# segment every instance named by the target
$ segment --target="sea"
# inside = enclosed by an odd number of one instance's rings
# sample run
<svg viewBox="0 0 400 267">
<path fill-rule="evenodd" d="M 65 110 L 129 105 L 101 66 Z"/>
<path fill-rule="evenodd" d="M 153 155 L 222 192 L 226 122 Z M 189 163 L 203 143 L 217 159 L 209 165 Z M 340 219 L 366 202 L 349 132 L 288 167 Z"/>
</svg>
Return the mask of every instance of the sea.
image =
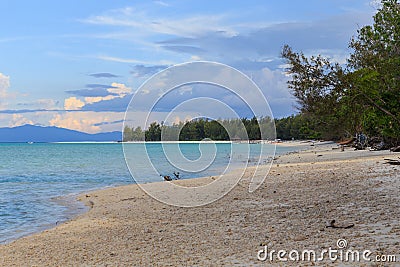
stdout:
<svg viewBox="0 0 400 267">
<path fill-rule="evenodd" d="M 223 142 L 210 144 L 190 143 L 169 144 L 153 143 L 40 143 L 6 143 L 0 144 L 0 243 L 7 243 L 21 237 L 52 227 L 86 211 L 87 207 L 75 200 L 78 194 L 104 188 L 130 184 L 163 181 L 163 176 L 175 177 L 178 172 L 179 179 L 185 179 L 218 175 L 236 167 L 241 167 L 245 162 L 248 166 L 269 163 L 274 156 L 298 150 L 298 147 L 277 146 L 270 144 L 240 144 Z M 182 158 L 187 159 L 188 165 L 182 165 Z M 192 168 L 199 165 L 205 165 L 200 168 Z"/>
</svg>

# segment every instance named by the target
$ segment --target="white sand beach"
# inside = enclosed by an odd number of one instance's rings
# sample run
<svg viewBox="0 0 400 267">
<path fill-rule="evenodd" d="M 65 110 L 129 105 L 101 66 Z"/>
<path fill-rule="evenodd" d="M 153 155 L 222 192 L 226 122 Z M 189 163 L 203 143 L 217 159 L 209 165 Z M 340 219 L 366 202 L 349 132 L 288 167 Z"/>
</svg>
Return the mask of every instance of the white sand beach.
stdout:
<svg viewBox="0 0 400 267">
<path fill-rule="evenodd" d="M 361 251 L 369 249 L 373 256 L 377 254 L 389 255 L 396 254 L 399 262 L 400 240 L 400 166 L 384 164 L 386 158 L 398 158 L 399 153 L 346 150 L 342 152 L 333 145 L 316 146 L 310 150 L 277 157 L 263 185 L 253 193 L 248 192 L 249 177 L 255 168 L 249 168 L 241 181 L 229 194 L 212 204 L 195 208 L 181 208 L 166 205 L 151 198 L 136 185 L 117 187 L 83 194 L 78 198 L 92 208 L 88 212 L 53 228 L 0 246 L 0 266 L 264 266 L 268 264 L 279 266 L 289 265 L 298 266 L 335 266 L 350 265 L 379 266 L 370 262 L 354 263 L 332 262 L 327 259 L 323 262 L 282 262 L 276 259 L 264 262 L 257 259 L 258 251 L 266 247 L 275 250 L 302 250 L 306 249 L 319 251 L 324 248 L 335 247 L 338 239 L 345 239 L 348 243 L 347 248 Z M 212 177 L 176 181 L 191 186 L 210 182 Z M 326 227 L 333 219 L 338 228 Z M 151 184 L 161 190 L 164 182 Z"/>
</svg>

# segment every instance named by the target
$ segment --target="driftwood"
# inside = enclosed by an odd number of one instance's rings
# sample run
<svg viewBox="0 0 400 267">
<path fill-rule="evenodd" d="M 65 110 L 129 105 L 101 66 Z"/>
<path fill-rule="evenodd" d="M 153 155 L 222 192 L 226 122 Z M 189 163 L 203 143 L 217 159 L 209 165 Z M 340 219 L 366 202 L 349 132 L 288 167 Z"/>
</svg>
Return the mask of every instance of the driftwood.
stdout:
<svg viewBox="0 0 400 267">
<path fill-rule="evenodd" d="M 172 181 L 172 178 L 170 176 L 166 175 L 167 176 L 159 175 L 163 177 L 165 181 Z"/>
<path fill-rule="evenodd" d="M 353 143 L 356 139 L 355 138 L 351 138 L 351 139 L 343 141 L 338 143 L 340 145 L 347 145 Z"/>
<path fill-rule="evenodd" d="M 381 150 L 388 149 L 388 144 L 385 143 L 381 137 L 372 137 L 368 139 L 368 144 L 370 147 L 372 151 L 377 151 Z"/>
<path fill-rule="evenodd" d="M 398 147 L 393 147 L 389 150 L 392 152 L 400 152 L 400 146 L 396 146 Z"/>
<path fill-rule="evenodd" d="M 353 223 L 345 225 L 338 225 L 334 224 L 337 222 L 334 220 L 329 221 L 331 222 L 327 222 L 326 228 L 344 229 L 348 229 L 354 227 L 354 224 Z"/>
<path fill-rule="evenodd" d="M 400 165 L 400 160 L 394 159 L 384 159 L 386 160 L 385 164 L 398 165 Z"/>
<path fill-rule="evenodd" d="M 161 177 L 163 177 L 165 181 L 172 181 L 174 180 L 171 176 L 167 175 L 162 175 L 160 174 Z M 173 172 L 174 177 L 175 175 L 175 180 L 181 179 L 180 178 L 180 173 L 178 172 Z"/>
</svg>

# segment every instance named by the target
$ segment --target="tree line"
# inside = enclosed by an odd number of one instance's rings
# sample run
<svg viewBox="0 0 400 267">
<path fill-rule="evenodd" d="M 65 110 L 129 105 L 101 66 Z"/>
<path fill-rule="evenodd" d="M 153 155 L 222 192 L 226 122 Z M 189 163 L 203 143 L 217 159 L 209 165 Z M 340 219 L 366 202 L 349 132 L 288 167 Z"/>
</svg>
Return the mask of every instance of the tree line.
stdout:
<svg viewBox="0 0 400 267">
<path fill-rule="evenodd" d="M 198 141 L 206 139 L 227 141 L 230 140 L 273 140 L 277 139 L 288 140 L 294 139 L 298 140 L 309 139 L 320 139 L 323 135 L 316 130 L 316 126 L 314 122 L 301 115 L 293 115 L 288 117 L 279 119 L 272 120 L 268 117 L 258 119 L 254 117 L 250 119 L 245 118 L 239 119 L 214 120 L 200 119 L 195 120 L 184 123 L 174 124 L 171 126 L 167 126 L 162 123 L 153 122 L 145 132 L 139 127 L 131 127 L 125 126 L 124 131 L 124 141 L 177 141 Z"/>
<path fill-rule="evenodd" d="M 274 121 L 270 117 L 258 118 L 254 117 L 250 119 L 246 118 L 238 119 L 211 120 L 202 118 L 167 126 L 162 123 L 155 122 L 151 123 L 147 130 L 143 130 L 139 127 L 130 127 L 126 126 L 123 133 L 124 141 L 179 141 L 198 141 L 206 139 L 217 140 L 250 140 L 275 139 Z"/>
</svg>

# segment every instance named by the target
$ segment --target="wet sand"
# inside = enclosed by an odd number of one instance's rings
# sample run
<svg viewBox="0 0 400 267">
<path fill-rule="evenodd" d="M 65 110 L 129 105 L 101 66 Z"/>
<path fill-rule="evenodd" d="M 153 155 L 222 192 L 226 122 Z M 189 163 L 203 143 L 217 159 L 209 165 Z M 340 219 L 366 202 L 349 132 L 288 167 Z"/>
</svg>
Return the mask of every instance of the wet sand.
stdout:
<svg viewBox="0 0 400 267">
<path fill-rule="evenodd" d="M 367 249 L 374 254 L 396 254 L 400 263 L 400 167 L 384 164 L 386 158 L 398 158 L 400 153 L 347 150 L 342 152 L 333 145 L 316 146 L 310 150 L 277 157 L 263 185 L 253 193 L 248 192 L 249 179 L 255 168 L 249 168 L 238 185 L 223 198 L 209 205 L 193 208 L 181 208 L 166 205 L 151 198 L 136 185 L 118 187 L 83 194 L 78 198 L 92 208 L 88 212 L 54 228 L 0 246 L 0 266 L 7 266 L 263 266 L 271 264 L 279 266 L 290 265 L 314 265 L 310 262 L 281 262 L 277 260 L 262 262 L 257 259 L 258 251 L 265 248 L 277 250 L 301 250 L 306 249 L 319 251 L 324 248 L 336 248 L 337 239 L 347 239 L 348 248 L 361 251 Z M 194 186 L 212 181 L 211 177 L 177 181 L 183 185 Z M 326 227 L 333 219 L 338 227 L 353 225 L 350 229 Z M 315 265 L 343 265 L 343 263 L 327 261 Z M 164 182 L 151 184 L 162 191 Z M 379 266 L 372 263 L 364 262 L 365 266 Z M 269 171 L 266 165 L 264 173 Z M 235 172 L 229 175 L 239 175 Z"/>
</svg>

